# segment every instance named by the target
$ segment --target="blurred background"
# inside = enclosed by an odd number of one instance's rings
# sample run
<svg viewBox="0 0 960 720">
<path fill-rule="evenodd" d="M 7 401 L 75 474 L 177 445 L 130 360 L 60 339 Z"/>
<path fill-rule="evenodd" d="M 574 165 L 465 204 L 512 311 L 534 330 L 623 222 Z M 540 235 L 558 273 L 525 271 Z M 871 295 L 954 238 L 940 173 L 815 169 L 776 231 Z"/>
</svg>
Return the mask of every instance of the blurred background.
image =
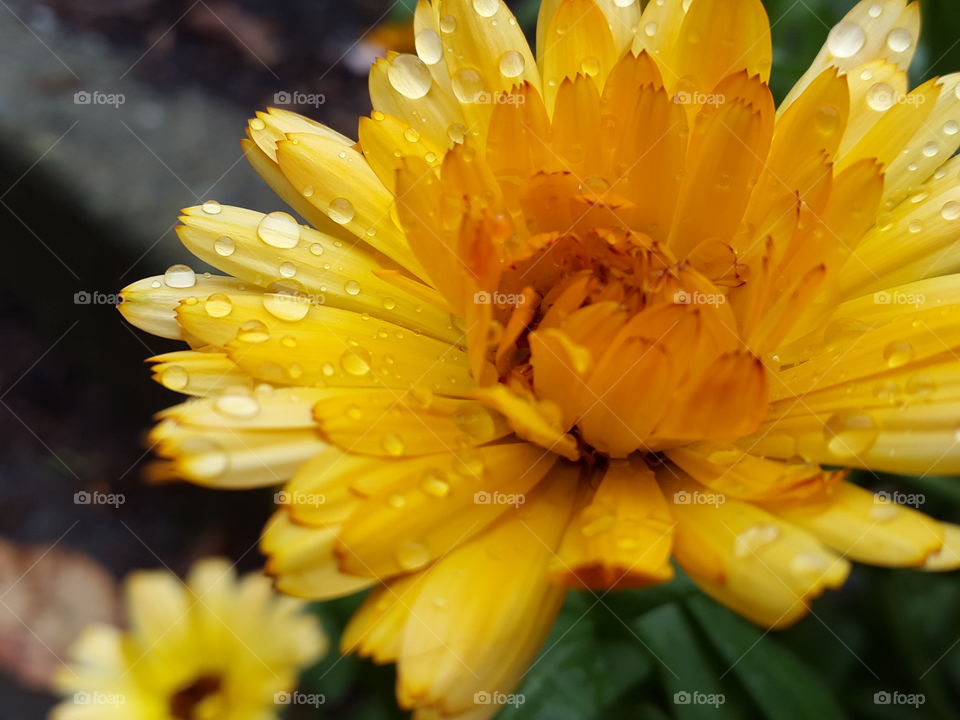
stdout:
<svg viewBox="0 0 960 720">
<path fill-rule="evenodd" d="M 119 288 L 177 262 L 193 262 L 172 233 L 179 208 L 214 199 L 267 212 L 283 208 L 243 161 L 239 145 L 248 116 L 267 104 L 289 107 L 355 137 L 357 115 L 369 112 L 365 71 L 383 48 L 412 49 L 411 0 L 97 0 L 0 0 L 0 234 L 3 250 L 0 313 L 0 718 L 41 719 L 55 700 L 43 690 L 81 625 L 117 618 L 116 581 L 135 568 L 167 567 L 181 574 L 197 557 L 224 553 L 245 569 L 259 568 L 258 532 L 274 505 L 270 491 L 230 493 L 185 486 L 148 487 L 140 481 L 151 415 L 179 398 L 150 381 L 142 360 L 179 346 L 130 329 L 113 306 Z M 521 688 L 527 702 L 502 717 L 565 720 L 600 718 L 957 718 L 960 714 L 960 583 L 957 577 L 857 568 L 846 587 L 817 601 L 814 614 L 787 632 L 767 634 L 705 600 L 683 579 L 653 591 L 571 596 L 545 652 Z M 311 717 L 375 719 L 403 717 L 395 708 L 392 669 L 332 656 L 304 675 L 303 689 L 325 694 L 327 703 Z M 851 0 L 768 0 L 775 45 L 774 91 L 781 98 L 817 52 L 829 29 L 853 4 Z M 960 8 L 955 0 L 922 0 L 926 32 L 914 68 L 916 81 L 960 69 Z M 929 515 L 960 521 L 960 483 L 948 479 L 859 476 L 871 488 L 915 494 Z M 358 599 L 350 598 L 316 608 L 334 641 Z M 675 703 L 673 694 L 687 686 L 723 693 L 727 702 L 718 708 Z M 877 692 L 923 693 L 920 707 L 877 705 Z M 530 35 L 538 2 L 509 2 Z M 83 504 L 84 492 L 113 494 L 114 504 Z M 654 652 L 680 676 L 653 660 Z"/>
</svg>

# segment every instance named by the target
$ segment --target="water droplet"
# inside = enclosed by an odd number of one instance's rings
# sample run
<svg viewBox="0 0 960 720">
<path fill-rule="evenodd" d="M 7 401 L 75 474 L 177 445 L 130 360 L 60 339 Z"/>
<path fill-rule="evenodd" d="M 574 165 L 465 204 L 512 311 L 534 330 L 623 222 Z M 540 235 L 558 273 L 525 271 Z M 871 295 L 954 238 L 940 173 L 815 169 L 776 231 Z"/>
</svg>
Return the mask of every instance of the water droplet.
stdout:
<svg viewBox="0 0 960 720">
<path fill-rule="evenodd" d="M 820 555 L 809 552 L 801 552 L 792 558 L 790 565 L 790 572 L 798 576 L 814 581 L 818 580 L 830 567 L 826 558 Z"/>
<path fill-rule="evenodd" d="M 429 65 L 437 64 L 442 58 L 443 54 L 442 42 L 438 34 L 435 30 L 427 28 L 418 33 L 415 39 L 415 45 L 417 53 L 422 61 Z"/>
<path fill-rule="evenodd" d="M 351 280 L 346 282 L 344 286 L 345 292 L 349 295 L 354 296 L 358 295 L 361 291 L 361 287 L 358 282 Z"/>
<path fill-rule="evenodd" d="M 384 309 L 391 311 L 396 308 L 396 301 L 391 297 L 385 297 L 382 302 Z"/>
<path fill-rule="evenodd" d="M 863 454 L 871 449 L 879 436 L 879 429 L 871 416 L 865 413 L 856 411 L 843 411 L 835 414 L 827 421 L 823 432 L 825 440 L 831 453 L 840 458 L 850 458 Z"/>
<path fill-rule="evenodd" d="M 402 456 L 405 450 L 405 446 L 402 439 L 398 434 L 390 432 L 384 435 L 381 441 L 381 447 L 389 456 L 397 457 Z"/>
<path fill-rule="evenodd" d="M 460 123 L 454 123 L 449 126 L 448 131 L 448 136 L 452 143 L 463 143 L 468 132 L 466 126 Z"/>
<path fill-rule="evenodd" d="M 413 541 L 406 541 L 401 545 L 397 551 L 397 561 L 404 570 L 411 571 L 419 569 L 427 565 L 430 559 L 430 554 L 426 547 L 421 543 Z"/>
<path fill-rule="evenodd" d="M 182 366 L 173 365 L 164 369 L 160 376 L 161 385 L 171 390 L 178 391 L 184 390 L 187 386 L 189 382 L 189 374 Z"/>
<path fill-rule="evenodd" d="M 912 345 L 906 342 L 900 341 L 895 341 L 887 345 L 883 353 L 884 358 L 890 368 L 900 367 L 908 363 L 913 359 L 914 351 Z"/>
<path fill-rule="evenodd" d="M 441 31 L 445 33 L 451 33 L 455 31 L 457 27 L 457 21 L 455 17 L 451 15 L 446 15 L 441 18 L 439 24 Z"/>
<path fill-rule="evenodd" d="M 625 8 L 633 6 L 637 0 L 615 0 L 616 7 Z"/>
<path fill-rule="evenodd" d="M 429 92 L 432 82 L 431 74 L 424 61 L 415 55 L 409 54 L 402 54 L 396 56 L 390 64 L 387 73 L 389 82 L 397 92 L 409 99 L 418 99 L 424 97 Z"/>
<path fill-rule="evenodd" d="M 164 282 L 169 288 L 182 289 L 196 286 L 196 274 L 189 266 L 181 264 L 171 266 L 167 269 L 164 275 Z"/>
<path fill-rule="evenodd" d="M 960 202 L 954 201 L 949 201 L 941 208 L 941 215 L 945 221 L 952 221 L 960 219 Z"/>
<path fill-rule="evenodd" d="M 251 119 L 249 124 L 251 128 L 256 131 L 261 131 L 266 128 L 266 124 L 264 120 L 258 117 L 257 118 Z"/>
<path fill-rule="evenodd" d="M 896 98 L 896 91 L 892 86 L 886 83 L 881 82 L 875 84 L 869 88 L 866 94 L 866 101 L 869 107 L 874 110 L 880 112 L 884 112 L 890 109 L 894 105 Z"/>
<path fill-rule="evenodd" d="M 455 72 L 452 79 L 452 86 L 454 93 L 459 101 L 466 104 L 471 104 L 477 102 L 479 96 L 484 92 L 485 88 L 481 74 L 476 69 L 468 67 L 462 67 Z"/>
<path fill-rule="evenodd" d="M 601 67 L 600 62 L 596 57 L 588 56 L 581 61 L 581 71 L 588 76 L 595 77 L 600 73 Z"/>
<path fill-rule="evenodd" d="M 482 17 L 493 17 L 497 12 L 500 5 L 500 0 L 473 0 L 473 6 L 478 15 Z"/>
<path fill-rule="evenodd" d="M 761 548 L 774 542 L 779 536 L 779 529 L 774 525 L 767 523 L 763 524 L 752 525 L 737 535 L 734 545 L 734 552 L 736 556 L 741 558 L 746 557 L 754 553 Z"/>
<path fill-rule="evenodd" d="M 946 135 L 951 136 L 956 135 L 960 130 L 960 123 L 954 120 L 950 120 L 945 123 L 943 127 L 943 131 Z"/>
<path fill-rule="evenodd" d="M 819 109 L 815 119 L 815 125 L 817 129 L 821 134 L 829 136 L 838 130 L 840 122 L 840 115 L 837 109 L 832 106 L 825 105 Z"/>
<path fill-rule="evenodd" d="M 444 498 L 449 494 L 451 489 L 442 472 L 436 469 L 429 469 L 424 474 L 421 483 L 421 487 L 424 492 L 429 495 L 436 498 Z"/>
<path fill-rule="evenodd" d="M 211 479 L 222 475 L 229 468 L 229 456 L 217 442 L 203 437 L 193 437 L 183 443 L 180 448 L 180 452 L 183 457 L 182 463 L 191 476 L 200 479 Z"/>
<path fill-rule="evenodd" d="M 878 504 L 871 508 L 868 514 L 871 519 L 877 522 L 885 523 L 894 520 L 899 514 L 899 508 L 887 500 L 883 500 L 877 499 Z"/>
<path fill-rule="evenodd" d="M 291 262 L 285 262 L 280 265 L 279 270 L 279 274 L 284 278 L 292 278 L 296 275 L 297 269 L 295 265 Z"/>
<path fill-rule="evenodd" d="M 401 509 L 406 506 L 407 503 L 404 494 L 396 493 L 389 496 L 387 500 L 387 504 L 391 507 L 395 509 Z"/>
<path fill-rule="evenodd" d="M 203 212 L 209 215 L 219 215 L 222 211 L 222 207 L 220 203 L 214 200 L 209 200 L 202 203 L 202 208 Z"/>
<path fill-rule="evenodd" d="M 910 49 L 913 44 L 913 39 L 911 33 L 906 28 L 894 28 L 888 33 L 886 41 L 887 45 L 890 50 L 896 53 L 902 53 Z"/>
<path fill-rule="evenodd" d="M 210 317 L 219 318 L 226 317 L 231 313 L 233 308 L 231 299 L 226 294 L 216 293 L 209 296 L 204 304 L 204 309 Z"/>
<path fill-rule="evenodd" d="M 238 328 L 237 339 L 242 342 L 253 343 L 263 342 L 269 339 L 269 332 L 265 324 L 258 320 L 251 320 L 244 323 Z"/>
<path fill-rule="evenodd" d="M 923 155 L 929 158 L 935 157 L 939 152 L 939 145 L 935 142 L 932 141 L 927 143 L 923 146 L 922 151 Z"/>
<path fill-rule="evenodd" d="M 838 58 L 848 58 L 858 53 L 864 47 L 867 38 L 863 28 L 858 24 L 852 22 L 844 21 L 837 24 L 829 33 L 826 44 L 829 52 Z"/>
<path fill-rule="evenodd" d="M 303 319 L 309 312 L 311 303 L 309 298 L 301 295 L 282 292 L 273 292 L 262 295 L 262 302 L 265 310 L 278 319 L 288 322 L 296 322 Z"/>
<path fill-rule="evenodd" d="M 214 241 L 214 249 L 217 254 L 224 257 L 229 257 L 235 252 L 236 246 L 234 240 L 227 236 L 221 236 Z"/>
<path fill-rule="evenodd" d="M 870 17 L 875 19 L 881 16 L 883 12 L 883 6 L 878 3 L 870 6 L 868 13 Z"/>
<path fill-rule="evenodd" d="M 352 222 L 355 216 L 355 209 L 351 202 L 347 199 L 339 196 L 331 201 L 328 208 L 328 216 L 335 222 L 342 225 Z"/>
<path fill-rule="evenodd" d="M 516 78 L 523 74 L 525 67 L 525 61 L 523 56 L 518 52 L 514 50 L 506 51 L 500 58 L 499 65 L 500 73 L 507 78 Z"/>
<path fill-rule="evenodd" d="M 455 409 L 453 419 L 458 428 L 480 442 L 486 442 L 492 439 L 497 431 L 494 419 L 486 407 L 478 403 L 464 402 Z"/>
<path fill-rule="evenodd" d="M 923 231 L 923 227 L 922 223 L 918 220 L 914 220 L 908 224 L 908 231 L 913 234 L 917 234 Z"/>
<path fill-rule="evenodd" d="M 292 216 L 287 213 L 278 211 L 270 213 L 264 216 L 258 225 L 257 232 L 260 239 L 269 246 L 281 249 L 290 249 L 296 247 L 300 238 L 300 226 Z"/>
<path fill-rule="evenodd" d="M 644 29 L 644 33 L 649 37 L 654 37 L 659 30 L 659 26 L 657 22 L 650 22 L 645 25 Z"/>
<path fill-rule="evenodd" d="M 318 243 L 312 243 L 309 248 L 310 253 L 315 256 L 319 256 L 323 254 L 324 250 L 322 245 Z"/>
<path fill-rule="evenodd" d="M 361 377 L 369 373 L 371 368 L 371 359 L 369 353 L 361 347 L 352 347 L 344 351 L 340 358 L 340 366 L 346 373 L 357 377 Z"/>
<path fill-rule="evenodd" d="M 233 387 L 226 390 L 215 399 L 214 406 L 217 411 L 228 416 L 243 419 L 253 417 L 258 414 L 260 407 L 257 400 L 246 387 Z"/>
<path fill-rule="evenodd" d="M 420 139 L 420 133 L 416 129 L 412 128 L 407 128 L 403 134 L 404 138 L 407 142 L 414 143 L 418 142 Z"/>
<path fill-rule="evenodd" d="M 937 385 L 934 379 L 926 375 L 917 375 L 910 378 L 905 385 L 905 389 L 908 394 L 918 399 L 928 398 L 934 394 L 937 389 Z"/>
<path fill-rule="evenodd" d="M 482 453 L 478 450 L 474 448 L 465 448 L 454 454 L 453 467 L 454 472 L 467 477 L 482 478 L 485 473 L 485 465 Z"/>
</svg>

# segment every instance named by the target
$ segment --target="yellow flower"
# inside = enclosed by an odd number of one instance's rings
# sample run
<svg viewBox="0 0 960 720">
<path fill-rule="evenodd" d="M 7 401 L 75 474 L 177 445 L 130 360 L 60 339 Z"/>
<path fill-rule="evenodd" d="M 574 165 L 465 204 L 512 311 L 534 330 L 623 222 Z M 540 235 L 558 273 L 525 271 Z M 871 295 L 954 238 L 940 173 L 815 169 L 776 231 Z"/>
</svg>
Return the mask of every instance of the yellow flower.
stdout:
<svg viewBox="0 0 960 720">
<path fill-rule="evenodd" d="M 87 627 L 72 650 L 70 664 L 61 670 L 55 685 L 67 698 L 51 712 L 51 720 L 268 720 L 277 717 L 279 708 L 296 684 L 299 671 L 316 660 L 326 651 L 326 640 L 315 619 L 302 613 L 303 602 L 273 594 L 269 580 L 254 574 L 239 579 L 227 560 L 209 559 L 195 564 L 186 583 L 163 571 L 137 572 L 128 578 L 125 588 L 129 631 L 107 626 Z"/>
<path fill-rule="evenodd" d="M 919 32 L 919 5 L 896 0 L 862 2 L 832 31 L 821 54 L 778 109 L 767 86 L 773 48 L 761 0 L 663 0 L 546 0 L 540 9 L 536 59 L 506 6 L 498 0 L 423 0 L 415 15 L 417 55 L 397 54 L 376 62 L 369 74 L 373 113 L 359 121 L 359 143 L 294 113 L 272 109 L 251 120 L 244 147 L 255 169 L 312 228 L 279 211 L 267 215 L 211 202 L 184 211 L 179 235 L 188 249 L 229 276 L 201 278 L 182 265 L 125 289 L 124 314 L 142 329 L 188 342 L 192 349 L 155 358 L 157 380 L 196 399 L 166 411 L 153 435 L 162 458 L 153 475 L 233 488 L 287 483 L 262 543 L 282 591 L 319 600 L 374 587 L 347 630 L 342 648 L 398 665 L 400 702 L 427 716 L 484 718 L 497 710 L 483 693 L 512 692 L 547 632 L 568 588 L 638 587 L 671 579 L 673 558 L 709 595 L 767 626 L 784 627 L 804 615 L 810 599 L 845 581 L 850 560 L 937 571 L 959 566 L 960 530 L 846 482 L 838 466 L 901 473 L 960 474 L 960 285 L 953 243 L 960 229 L 960 99 L 956 74 L 907 92 L 907 74 Z"/>
</svg>

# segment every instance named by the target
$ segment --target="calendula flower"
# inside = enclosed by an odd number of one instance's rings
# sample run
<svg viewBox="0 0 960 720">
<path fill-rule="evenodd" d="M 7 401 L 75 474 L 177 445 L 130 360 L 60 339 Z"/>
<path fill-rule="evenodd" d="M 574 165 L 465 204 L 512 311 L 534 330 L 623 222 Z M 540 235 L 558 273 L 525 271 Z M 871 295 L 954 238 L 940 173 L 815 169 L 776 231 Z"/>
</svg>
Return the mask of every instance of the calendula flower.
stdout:
<svg viewBox="0 0 960 720">
<path fill-rule="evenodd" d="M 322 656 L 327 642 L 314 617 L 303 614 L 303 602 L 274 594 L 269 579 L 255 573 L 239 579 L 227 560 L 210 559 L 197 562 L 185 583 L 164 571 L 140 571 L 130 576 L 125 584 L 128 630 L 103 625 L 86 628 L 71 651 L 70 664 L 61 670 L 55 686 L 67 698 L 51 712 L 51 720 L 268 720 L 276 718 L 291 689 L 296 685 L 299 671 Z"/>
<path fill-rule="evenodd" d="M 251 120 L 244 148 L 257 171 L 311 227 L 282 212 L 260 213 L 210 202 L 184 211 L 179 236 L 191 251 L 229 276 L 200 276 L 182 265 L 127 288 L 122 310 L 133 323 L 158 335 L 186 340 L 192 349 L 154 358 L 161 383 L 197 398 L 164 412 L 152 438 L 164 459 L 153 474 L 231 489 L 288 482 L 262 542 L 280 590 L 325 599 L 374 587 L 346 631 L 342 648 L 398 665 L 398 696 L 421 717 L 486 717 L 498 709 L 484 702 L 518 685 L 569 588 L 639 587 L 671 579 L 675 562 L 710 595 L 764 626 L 783 627 L 804 615 L 812 598 L 844 582 L 850 560 L 938 571 L 959 566 L 960 530 L 845 481 L 841 467 L 916 474 L 960 474 L 960 276 L 954 242 L 960 231 L 960 93 L 956 74 L 907 90 L 907 73 L 919 33 L 919 7 L 901 0 L 861 2 L 834 28 L 810 69 L 777 109 L 768 87 L 772 53 L 768 18 L 757 0 L 546 0 L 540 10 L 535 58 L 514 18 L 500 0 L 421 1 L 415 14 L 416 52 L 379 59 L 369 74 L 373 113 L 360 120 L 358 143 L 299 115 L 272 109 Z"/>
</svg>

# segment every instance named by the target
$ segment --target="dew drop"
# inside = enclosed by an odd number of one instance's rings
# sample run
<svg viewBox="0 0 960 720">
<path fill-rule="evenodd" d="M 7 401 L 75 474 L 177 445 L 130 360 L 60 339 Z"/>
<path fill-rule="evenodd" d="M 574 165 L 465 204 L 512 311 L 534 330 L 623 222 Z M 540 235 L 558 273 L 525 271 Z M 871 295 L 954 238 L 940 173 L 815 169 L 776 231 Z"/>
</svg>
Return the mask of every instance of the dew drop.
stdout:
<svg viewBox="0 0 960 720">
<path fill-rule="evenodd" d="M 481 74 L 476 69 L 468 67 L 464 67 L 457 70 L 452 78 L 452 86 L 454 93 L 459 101 L 467 104 L 471 104 L 477 102 L 479 96 L 484 92 L 485 88 Z"/>
<path fill-rule="evenodd" d="M 264 120 L 258 117 L 250 120 L 249 124 L 251 128 L 256 131 L 261 131 L 266 128 L 266 124 Z"/>
<path fill-rule="evenodd" d="M 269 339 L 269 332 L 265 324 L 258 320 L 251 320 L 244 323 L 238 328 L 237 339 L 242 342 L 253 343 L 258 343 L 263 342 Z"/>
<path fill-rule="evenodd" d="M 918 219 L 909 223 L 908 227 L 908 231 L 913 234 L 917 234 L 923 231 L 923 226 L 922 224 Z"/>
<path fill-rule="evenodd" d="M 960 130 L 960 123 L 954 120 L 950 120 L 945 123 L 943 127 L 943 131 L 945 135 L 951 136 L 956 135 Z"/>
<path fill-rule="evenodd" d="M 258 401 L 248 389 L 241 387 L 233 387 L 226 390 L 215 399 L 214 406 L 217 411 L 224 415 L 237 418 L 251 418 L 258 414 L 260 409 Z"/>
<path fill-rule="evenodd" d="M 279 274 L 284 278 L 292 278 L 297 274 L 297 269 L 295 265 L 291 262 L 283 262 L 279 267 Z"/>
<path fill-rule="evenodd" d="M 875 19 L 880 17 L 883 12 L 883 6 L 878 3 L 870 6 L 868 13 L 870 17 Z"/>
<path fill-rule="evenodd" d="M 331 201 L 328 208 L 328 216 L 335 222 L 342 225 L 352 222 L 355 216 L 355 210 L 353 205 L 347 198 L 339 197 Z"/>
<path fill-rule="evenodd" d="M 648 22 L 644 27 L 644 33 L 649 37 L 654 37 L 659 30 L 659 26 L 657 22 Z"/>
<path fill-rule="evenodd" d="M 516 78 L 523 74 L 525 67 L 525 61 L 523 56 L 516 50 L 511 50 L 506 52 L 500 57 L 499 64 L 499 70 L 502 75 L 507 78 Z"/>
<path fill-rule="evenodd" d="M 937 143 L 931 141 L 924 145 L 922 149 L 923 155 L 929 158 L 935 157 L 939 152 L 939 147 Z"/>
<path fill-rule="evenodd" d="M 451 15 L 446 15 L 441 18 L 439 24 L 441 31 L 445 33 L 451 33 L 455 31 L 457 27 L 457 21 L 455 17 Z"/>
<path fill-rule="evenodd" d="M 913 359 L 914 353 L 913 347 L 909 343 L 901 341 L 897 341 L 889 343 L 884 350 L 883 355 L 888 367 L 893 368 L 900 367 L 908 363 Z"/>
<path fill-rule="evenodd" d="M 361 291 L 361 287 L 357 281 L 351 280 L 344 284 L 345 292 L 349 295 L 354 296 L 358 295 Z"/>
<path fill-rule="evenodd" d="M 593 77 L 597 76 L 601 69 L 600 61 L 595 56 L 590 56 L 583 59 L 581 63 L 581 71 L 587 75 Z"/>
<path fill-rule="evenodd" d="M 493 418 L 484 406 L 478 403 L 465 402 L 458 406 L 454 412 L 453 419 L 458 428 L 480 442 L 486 442 L 493 439 L 496 433 L 496 426 Z"/>
<path fill-rule="evenodd" d="M 827 39 L 827 47 L 831 54 L 838 58 L 847 58 L 859 53 L 866 43 L 866 34 L 861 26 L 852 22 L 844 21 L 837 24 L 830 32 Z"/>
<path fill-rule="evenodd" d="M 875 84 L 869 88 L 866 94 L 866 101 L 868 106 L 872 109 L 879 112 L 884 112 L 892 107 L 896 98 L 896 91 L 892 86 L 886 83 L 881 82 Z"/>
<path fill-rule="evenodd" d="M 454 123 L 449 126 L 448 131 L 448 136 L 453 143 L 463 143 L 467 134 L 467 130 L 466 126 L 460 123 Z"/>
<path fill-rule="evenodd" d="M 198 479 L 210 479 L 221 476 L 229 467 L 229 457 L 220 445 L 214 441 L 206 438 L 194 437 L 182 444 L 180 450 L 183 457 L 184 469 Z"/>
<path fill-rule="evenodd" d="M 849 458 L 857 456 L 870 450 L 879 436 L 879 429 L 871 416 L 865 413 L 856 411 L 843 411 L 835 414 L 827 421 L 823 432 L 825 440 L 831 453 L 840 458 Z"/>
<path fill-rule="evenodd" d="M 906 28 L 894 28 L 888 33 L 886 41 L 887 45 L 890 50 L 896 53 L 902 53 L 910 49 L 913 44 L 913 39 L 911 34 Z"/>
<path fill-rule="evenodd" d="M 406 129 L 403 134 L 404 138 L 407 142 L 414 143 L 418 142 L 420 139 L 420 133 L 415 129 L 411 127 Z"/>
<path fill-rule="evenodd" d="M 260 239 L 269 246 L 281 249 L 290 249 L 296 247 L 300 238 L 300 226 L 292 216 L 284 212 L 278 211 L 265 215 L 260 222 L 257 229 L 257 233 Z"/>
<path fill-rule="evenodd" d="M 222 211 L 222 207 L 220 203 L 214 200 L 209 200 L 202 203 L 202 208 L 203 212 L 209 215 L 219 215 Z"/>
<path fill-rule="evenodd" d="M 217 254 L 223 257 L 228 257 L 235 253 L 236 246 L 234 240 L 227 236 L 221 236 L 214 241 L 214 249 Z"/>
<path fill-rule="evenodd" d="M 819 109 L 815 118 L 815 126 L 820 133 L 826 136 L 832 135 L 838 130 L 840 122 L 840 115 L 838 111 L 835 107 L 825 105 Z"/>
<path fill-rule="evenodd" d="M 941 209 L 941 215 L 944 220 L 953 221 L 960 219 L 960 202 L 954 201 L 948 201 Z"/>
<path fill-rule="evenodd" d="M 300 295 L 281 292 L 273 292 L 263 294 L 262 301 L 265 310 L 278 319 L 288 322 L 296 322 L 301 320 L 308 314 L 311 303 L 308 297 Z"/>
<path fill-rule="evenodd" d="M 322 245 L 318 243 L 312 243 L 309 248 L 310 253 L 315 256 L 319 256 L 323 254 L 324 250 Z"/>
<path fill-rule="evenodd" d="M 413 541 L 406 541 L 401 545 L 397 551 L 397 561 L 404 570 L 411 571 L 419 569 L 427 565 L 430 559 L 430 555 L 428 549 L 423 544 Z"/>
<path fill-rule="evenodd" d="M 384 435 L 381 441 L 381 447 L 385 453 L 391 456 L 396 457 L 402 456 L 406 448 L 402 439 L 398 434 L 390 432 Z"/>
<path fill-rule="evenodd" d="M 196 286 L 196 275 L 193 269 L 186 265 L 180 264 L 169 266 L 164 275 L 164 282 L 169 288 L 182 289 Z"/>
<path fill-rule="evenodd" d="M 340 358 L 340 366 L 346 373 L 353 376 L 360 377 L 367 375 L 370 371 L 371 367 L 371 359 L 369 353 L 361 347 L 352 347 L 344 351 Z"/>
<path fill-rule="evenodd" d="M 210 317 L 221 318 L 228 316 L 233 311 L 232 302 L 228 295 L 217 293 L 209 296 L 203 305 L 206 312 Z"/>
<path fill-rule="evenodd" d="M 871 519 L 877 522 L 885 523 L 894 520 L 899 514 L 899 509 L 893 504 L 886 500 L 881 500 L 875 507 L 871 508 L 868 514 Z"/>
<path fill-rule="evenodd" d="M 382 302 L 384 309 L 391 311 L 396 308 L 396 301 L 391 297 L 385 297 Z"/>
<path fill-rule="evenodd" d="M 805 552 L 801 552 L 792 558 L 790 564 L 790 572 L 797 576 L 811 580 L 817 580 L 829 569 L 829 565 L 824 557 L 815 553 Z"/>
<path fill-rule="evenodd" d="M 451 489 L 442 472 L 436 469 L 430 469 L 425 472 L 421 482 L 421 487 L 424 492 L 429 495 L 436 498 L 444 498 L 449 494 Z"/>
<path fill-rule="evenodd" d="M 500 5 L 500 0 L 473 0 L 473 6 L 478 15 L 482 17 L 493 17 L 497 12 Z"/>
<path fill-rule="evenodd" d="M 396 55 L 391 63 L 387 72 L 389 82 L 397 92 L 409 99 L 418 99 L 424 97 L 429 92 L 432 82 L 431 74 L 424 61 L 415 55 L 407 54 Z"/>
<path fill-rule="evenodd" d="M 428 65 L 432 65 L 437 63 L 442 59 L 443 53 L 442 42 L 438 34 L 435 30 L 427 28 L 416 35 L 415 42 L 416 50 L 421 60 Z"/>
<path fill-rule="evenodd" d="M 769 524 L 757 524 L 749 527 L 736 536 L 734 547 L 734 552 L 736 556 L 741 558 L 746 557 L 754 553 L 761 548 L 774 542 L 779 536 L 779 530 L 775 525 Z"/>
<path fill-rule="evenodd" d="M 926 375 L 917 375 L 912 377 L 906 382 L 905 387 L 906 392 L 913 397 L 921 399 L 930 397 L 937 391 L 937 385 L 934 379 Z"/>
</svg>

